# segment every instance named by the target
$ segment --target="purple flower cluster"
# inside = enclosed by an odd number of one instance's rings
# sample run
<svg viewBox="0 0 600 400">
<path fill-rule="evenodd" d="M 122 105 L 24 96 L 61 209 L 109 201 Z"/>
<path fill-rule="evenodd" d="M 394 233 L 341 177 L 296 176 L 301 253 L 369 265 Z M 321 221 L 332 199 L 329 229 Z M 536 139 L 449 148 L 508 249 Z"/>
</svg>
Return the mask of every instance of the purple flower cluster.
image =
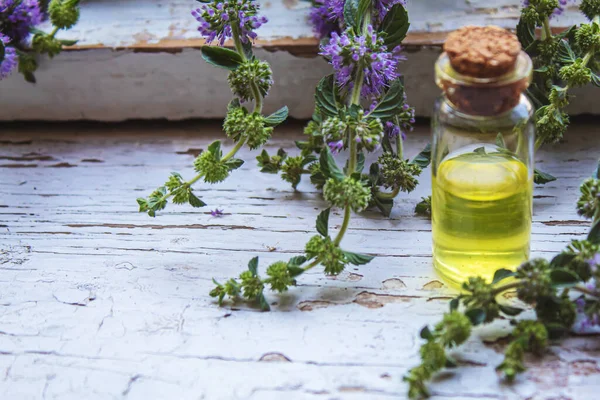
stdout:
<svg viewBox="0 0 600 400">
<path fill-rule="evenodd" d="M 0 40 L 4 45 L 4 58 L 0 60 L 0 80 L 6 78 L 15 68 L 17 64 L 17 55 L 15 50 L 12 46 L 7 46 L 10 42 L 9 38 L 1 33 L 0 34 Z"/>
<path fill-rule="evenodd" d="M 257 38 L 257 34 L 253 31 L 267 22 L 266 17 L 259 17 L 257 14 L 259 7 L 254 0 L 226 0 L 204 4 L 199 8 L 192 11 L 192 15 L 200 24 L 198 30 L 206 39 L 209 44 L 218 39 L 219 45 L 223 45 L 225 41 L 233 36 L 233 31 L 237 29 L 241 39 L 244 44 Z"/>
<path fill-rule="evenodd" d="M 329 36 L 333 33 L 340 33 L 345 25 L 344 22 L 343 12 L 345 4 L 345 0 L 313 0 L 313 5 L 309 15 L 309 19 L 313 27 L 313 31 L 318 38 L 324 38 Z M 373 4 L 374 9 L 372 22 L 376 24 L 380 23 L 384 18 L 388 11 L 396 4 L 406 5 L 406 0 L 375 0 Z"/>
<path fill-rule="evenodd" d="M 322 45 L 320 54 L 328 59 L 335 71 L 335 76 L 338 86 L 342 88 L 352 89 L 354 80 L 361 69 L 364 77 L 362 91 L 362 97 L 373 97 L 381 95 L 392 81 L 399 77 L 397 69 L 399 61 L 406 59 L 400 54 L 401 46 L 396 47 L 391 53 L 385 46 L 383 39 L 378 36 L 372 26 L 368 26 L 366 36 L 355 36 L 345 32 L 340 35 L 332 33 L 329 43 Z"/>
<path fill-rule="evenodd" d="M 37 0 L 24 0 L 20 1 L 12 0 L 0 0 L 0 13 L 2 19 L 7 22 L 3 26 L 3 33 L 11 38 L 14 42 L 20 42 L 26 39 L 29 35 L 31 28 L 42 21 L 43 17 Z"/>
<path fill-rule="evenodd" d="M 337 154 L 338 153 L 342 150 L 344 146 L 344 141 L 342 140 L 340 140 L 338 141 L 329 142 L 328 145 L 328 146 L 333 154 Z"/>
</svg>

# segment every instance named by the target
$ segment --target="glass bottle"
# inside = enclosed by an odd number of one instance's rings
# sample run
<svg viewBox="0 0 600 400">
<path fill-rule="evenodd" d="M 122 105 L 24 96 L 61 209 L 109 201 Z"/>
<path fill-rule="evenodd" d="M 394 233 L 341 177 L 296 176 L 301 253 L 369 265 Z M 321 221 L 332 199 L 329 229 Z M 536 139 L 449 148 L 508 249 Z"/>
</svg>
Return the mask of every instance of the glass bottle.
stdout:
<svg viewBox="0 0 600 400">
<path fill-rule="evenodd" d="M 444 281 L 457 288 L 470 276 L 481 276 L 490 282 L 495 271 L 502 268 L 513 270 L 529 257 L 532 216 L 534 141 L 533 107 L 524 93 L 531 79 L 532 63 L 527 53 L 520 51 L 513 68 L 507 73 L 497 77 L 483 78 L 460 74 L 453 68 L 447 53 L 441 55 L 435 65 L 436 83 L 444 92 L 435 105 L 432 123 L 433 136 L 432 149 L 432 223 L 434 268 Z"/>
</svg>

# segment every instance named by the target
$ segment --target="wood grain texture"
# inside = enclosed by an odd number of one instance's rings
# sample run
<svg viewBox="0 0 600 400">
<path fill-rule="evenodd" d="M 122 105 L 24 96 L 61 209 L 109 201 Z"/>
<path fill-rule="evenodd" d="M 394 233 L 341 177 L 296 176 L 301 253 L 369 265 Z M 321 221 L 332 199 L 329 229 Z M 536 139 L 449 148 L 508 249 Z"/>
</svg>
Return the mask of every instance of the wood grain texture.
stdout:
<svg viewBox="0 0 600 400">
<path fill-rule="evenodd" d="M 201 57 L 199 49 L 204 43 L 197 30 L 197 23 L 189 12 L 200 3 L 191 0 L 91 0 L 83 3 L 80 22 L 73 30 L 61 33 L 61 37 L 79 40 L 78 44 L 51 60 L 41 59 L 36 85 L 27 84 L 18 73 L 0 83 L 0 120 L 86 120 L 119 121 L 130 119 L 151 119 L 222 118 L 231 96 L 226 80 L 226 73 L 206 64 Z M 331 67 L 317 55 L 317 42 L 307 21 L 309 2 L 300 0 L 261 0 L 263 12 L 271 21 L 259 29 L 257 56 L 270 62 L 273 68 L 275 84 L 267 101 L 271 111 L 286 103 L 293 118 L 310 118 L 313 112 L 314 88 L 320 78 L 332 72 Z M 494 24 L 513 29 L 517 24 L 520 0 L 415 0 L 407 2 L 412 25 L 406 41 L 408 59 L 400 66 L 407 85 L 407 92 L 418 116 L 429 116 L 439 89 L 434 85 L 433 66 L 440 51 L 439 47 L 448 32 L 466 24 Z M 571 106 L 571 113 L 599 113 L 600 109 L 594 100 L 597 95 L 595 86 L 576 91 Z M 562 17 L 552 22 L 559 28 L 583 21 L 582 15 L 571 5 Z"/>
<path fill-rule="evenodd" d="M 274 399 L 405 399 L 406 387 L 400 378 L 418 361 L 419 329 L 439 318 L 452 294 L 436 277 L 431 267 L 430 222 L 413 214 L 414 204 L 430 191 L 428 170 L 414 193 L 401 196 L 389 220 L 371 211 L 355 216 L 343 246 L 378 256 L 369 265 L 351 268 L 336 278 L 325 277 L 319 268 L 301 277 L 298 286 L 284 295 L 267 295 L 274 311 L 264 314 L 243 304 L 220 308 L 207 296 L 213 276 L 219 281 L 240 273 L 252 256 L 259 255 L 261 271 L 272 261 L 299 254 L 312 233 L 315 216 L 325 205 L 316 191 L 304 181 L 296 193 L 276 176 L 257 173 L 253 151 L 240 152 L 246 164 L 221 185 L 199 185 L 197 190 L 210 207 L 224 209 L 226 216 L 214 218 L 205 210 L 173 205 L 154 219 L 137 212 L 136 197 L 146 195 L 175 170 L 189 177 L 194 153 L 221 135 L 216 124 L 152 124 L 56 126 L 45 125 L 19 127 L 5 126 L 0 132 L 0 395 L 4 399 Z M 431 386 L 434 399 L 593 399 L 600 388 L 600 342 L 595 338 L 572 337 L 542 359 L 528 359 L 529 371 L 512 386 L 501 384 L 493 368 L 501 362 L 502 342 L 495 341 L 508 330 L 506 322 L 482 329 L 456 353 L 462 367 L 440 376 Z M 580 180 L 595 167 L 600 143 L 589 139 L 599 133 L 597 125 L 573 126 L 564 145 L 545 148 L 536 158 L 539 167 L 560 179 L 534 191 L 533 256 L 551 257 L 571 239 L 584 236 L 588 226 L 573 210 Z M 278 129 L 269 150 L 282 146 L 291 151 L 302 127 L 293 125 Z M 424 126 L 407 140 L 407 154 L 413 156 L 429 139 Z M 332 230 L 340 225 L 340 211 L 332 212 Z M 481 337 L 492 343 L 483 346 Z"/>
</svg>

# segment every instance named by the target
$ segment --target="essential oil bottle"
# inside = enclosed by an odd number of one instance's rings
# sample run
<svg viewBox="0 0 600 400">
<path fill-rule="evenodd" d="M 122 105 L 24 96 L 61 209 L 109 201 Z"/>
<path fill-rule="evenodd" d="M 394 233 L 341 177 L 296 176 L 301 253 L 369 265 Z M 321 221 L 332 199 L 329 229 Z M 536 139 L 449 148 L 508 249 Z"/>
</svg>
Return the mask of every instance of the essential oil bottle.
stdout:
<svg viewBox="0 0 600 400">
<path fill-rule="evenodd" d="M 432 124 L 433 131 L 432 168 L 432 223 L 434 268 L 444 281 L 457 288 L 470 276 L 480 276 L 490 281 L 497 269 L 514 269 L 529 257 L 532 214 L 534 131 L 532 105 L 524 94 L 531 80 L 532 64 L 527 54 L 523 52 L 516 36 L 504 29 L 492 26 L 483 27 L 467 26 L 450 34 L 444 46 L 444 52 L 437 61 L 435 67 L 436 83 L 444 93 L 436 102 Z"/>
</svg>

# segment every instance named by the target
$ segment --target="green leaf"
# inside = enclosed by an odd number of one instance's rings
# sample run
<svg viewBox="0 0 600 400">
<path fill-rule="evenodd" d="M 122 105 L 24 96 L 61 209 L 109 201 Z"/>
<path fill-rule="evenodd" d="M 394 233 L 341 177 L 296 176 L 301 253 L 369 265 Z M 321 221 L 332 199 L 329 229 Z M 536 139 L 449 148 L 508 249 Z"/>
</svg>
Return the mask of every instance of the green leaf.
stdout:
<svg viewBox="0 0 600 400">
<path fill-rule="evenodd" d="M 597 73 L 593 73 L 591 74 L 592 80 L 592 82 L 595 86 L 600 87 L 600 75 L 596 74 Z"/>
<path fill-rule="evenodd" d="M 383 120 L 390 119 L 401 111 L 404 100 L 404 86 L 401 79 L 396 79 L 390 86 L 386 93 L 381 100 L 376 106 L 368 115 L 374 118 L 379 118 Z"/>
<path fill-rule="evenodd" d="M 556 180 L 557 178 L 550 174 L 544 172 L 537 169 L 535 169 L 534 172 L 534 183 L 542 185 Z"/>
<path fill-rule="evenodd" d="M 557 268 L 564 267 L 571 263 L 576 257 L 576 254 L 560 253 L 551 260 L 550 265 L 553 268 Z"/>
<path fill-rule="evenodd" d="M 458 367 L 458 363 L 448 356 L 447 355 L 446 361 L 445 368 L 454 368 Z"/>
<path fill-rule="evenodd" d="M 558 285 L 568 285 L 576 283 L 580 281 L 580 278 L 574 273 L 566 269 L 560 268 L 551 269 L 550 276 L 553 284 Z"/>
<path fill-rule="evenodd" d="M 360 17 L 359 26 L 363 26 L 364 17 L 371 7 L 372 1 L 373 0 L 359 0 L 358 9 L 358 16 Z"/>
<path fill-rule="evenodd" d="M 76 44 L 77 44 L 78 40 L 71 40 L 61 39 L 63 40 L 59 40 L 59 43 L 64 46 L 72 46 Z"/>
<path fill-rule="evenodd" d="M 425 148 L 409 163 L 414 164 L 415 164 L 422 168 L 427 168 L 429 165 L 431 161 L 431 144 L 427 144 Z"/>
<path fill-rule="evenodd" d="M 315 96 L 315 104 L 317 109 L 323 114 L 328 117 L 335 116 L 338 114 L 338 104 L 336 100 L 337 92 L 334 76 L 332 74 L 321 79 L 316 89 Z"/>
<path fill-rule="evenodd" d="M 365 161 L 365 156 L 363 152 L 362 151 L 358 154 L 357 159 L 356 173 L 357 172 L 362 173 L 363 169 L 364 171 Z"/>
<path fill-rule="evenodd" d="M 500 311 L 509 316 L 514 316 L 518 315 L 525 310 L 519 308 L 505 305 L 499 304 Z"/>
<path fill-rule="evenodd" d="M 226 48 L 215 46 L 203 46 L 201 52 L 202 52 L 202 56 L 208 63 L 218 67 L 230 70 L 234 70 L 243 63 L 242 57 L 236 52 L 232 50 Z"/>
<path fill-rule="evenodd" d="M 294 278 L 300 275 L 306 271 L 302 268 L 298 266 L 294 265 L 288 265 L 287 269 L 291 277 Z"/>
<path fill-rule="evenodd" d="M 37 80 L 36 81 L 35 75 L 31 72 L 27 71 L 23 71 L 22 73 L 23 75 L 25 80 L 29 83 L 35 84 Z"/>
<path fill-rule="evenodd" d="M 288 266 L 297 266 L 301 265 L 307 261 L 307 258 L 304 256 L 294 256 L 296 257 L 292 257 L 288 262 Z"/>
<path fill-rule="evenodd" d="M 452 299 L 449 304 L 451 312 L 457 310 L 459 306 L 460 302 L 460 297 L 455 297 L 457 298 Z"/>
<path fill-rule="evenodd" d="M 256 256 L 249 261 L 248 265 L 248 269 L 252 274 L 253 276 L 257 276 L 258 272 L 257 271 L 259 258 L 260 257 Z"/>
<path fill-rule="evenodd" d="M 523 49 L 527 52 L 530 47 L 536 43 L 535 28 L 535 24 L 531 24 L 526 22 L 521 18 L 518 23 L 516 29 L 517 36 L 520 42 Z"/>
<path fill-rule="evenodd" d="M 567 40 L 564 39 L 559 41 L 558 51 L 557 56 L 558 54 L 558 59 L 561 63 L 568 64 L 573 63 L 577 58 L 577 57 L 571 48 Z"/>
<path fill-rule="evenodd" d="M 469 310 L 465 312 L 465 316 L 467 316 L 471 322 L 473 326 L 479 325 L 480 324 L 484 322 L 486 318 L 486 311 L 480 308 L 475 308 Z"/>
<path fill-rule="evenodd" d="M 270 126 L 274 126 L 278 125 L 286 120 L 288 116 L 288 107 L 284 106 L 276 112 L 265 118 L 264 123 Z"/>
<path fill-rule="evenodd" d="M 495 273 L 493 277 L 492 284 L 496 284 L 501 281 L 510 277 L 516 276 L 514 275 L 516 274 L 512 271 L 507 269 L 500 269 L 495 272 Z"/>
<path fill-rule="evenodd" d="M 396 46 L 400 45 L 406 36 L 406 35 L 410 26 L 407 10 L 400 4 L 395 4 L 388 12 L 385 16 L 380 28 L 380 31 L 384 32 L 387 34 L 384 41 L 389 50 L 393 50 Z"/>
<path fill-rule="evenodd" d="M 388 217 L 390 216 L 394 203 L 393 199 L 383 199 L 377 196 L 376 195 L 373 199 L 376 207 L 379 209 L 383 216 Z"/>
<path fill-rule="evenodd" d="M 587 240 L 593 244 L 600 244 L 600 220 L 598 220 L 592 227 L 588 235 Z"/>
<path fill-rule="evenodd" d="M 499 132 L 496 138 L 496 146 L 502 149 L 506 149 L 506 146 L 503 135 L 500 133 Z"/>
<path fill-rule="evenodd" d="M 344 21 L 348 27 L 351 27 L 355 29 L 355 31 L 360 31 L 360 23 L 361 17 L 358 12 L 359 6 L 359 0 L 346 0 L 344 6 L 343 13 Z"/>
<path fill-rule="evenodd" d="M 246 43 L 242 43 L 242 48 L 243 46 L 244 53 L 247 59 L 251 60 L 253 59 L 252 42 L 248 40 Z M 214 0 L 204 0 L 208 3 L 209 3 Z"/>
<path fill-rule="evenodd" d="M 417 203 L 417 204 L 415 208 L 415 213 L 422 216 L 431 217 L 431 196 L 428 197 L 430 198 L 423 198 L 421 202 Z"/>
<path fill-rule="evenodd" d="M 424 326 L 420 332 L 420 336 L 421 338 L 426 340 L 429 341 L 434 339 L 434 337 L 430 330 L 428 326 Z"/>
<path fill-rule="evenodd" d="M 473 153 L 481 155 L 486 155 L 485 147 L 481 146 L 483 147 L 479 147 L 473 150 Z"/>
<path fill-rule="evenodd" d="M 318 215 L 316 222 L 316 228 L 318 233 L 325 237 L 329 236 L 328 235 L 328 225 L 330 210 L 330 208 L 328 208 L 324 210 Z"/>
<path fill-rule="evenodd" d="M 222 155 L 221 146 L 221 142 L 217 140 L 209 145 L 207 149 L 210 152 L 215 156 L 213 157 L 220 159 Z"/>
<path fill-rule="evenodd" d="M 321 154 L 325 153 L 326 168 L 329 176 L 337 181 L 341 181 L 346 177 L 335 161 L 331 152 L 327 146 L 324 153 L 322 150 Z M 323 159 L 321 156 L 321 163 Z"/>
<path fill-rule="evenodd" d="M 261 292 L 257 297 L 257 301 L 262 311 L 270 311 L 270 307 L 265 297 L 263 292 Z"/>
<path fill-rule="evenodd" d="M 206 203 L 205 203 L 199 198 L 190 190 L 189 193 L 189 199 L 188 201 L 191 206 L 197 208 L 203 207 L 207 205 Z"/>
<path fill-rule="evenodd" d="M 354 265 L 363 265 L 369 263 L 375 257 L 373 256 L 363 254 L 355 253 L 347 251 L 343 251 L 344 254 L 349 263 L 353 264 Z"/>
<path fill-rule="evenodd" d="M 226 162 L 226 165 L 230 171 L 235 170 L 241 167 L 244 163 L 244 161 L 240 159 L 232 158 Z"/>
</svg>

